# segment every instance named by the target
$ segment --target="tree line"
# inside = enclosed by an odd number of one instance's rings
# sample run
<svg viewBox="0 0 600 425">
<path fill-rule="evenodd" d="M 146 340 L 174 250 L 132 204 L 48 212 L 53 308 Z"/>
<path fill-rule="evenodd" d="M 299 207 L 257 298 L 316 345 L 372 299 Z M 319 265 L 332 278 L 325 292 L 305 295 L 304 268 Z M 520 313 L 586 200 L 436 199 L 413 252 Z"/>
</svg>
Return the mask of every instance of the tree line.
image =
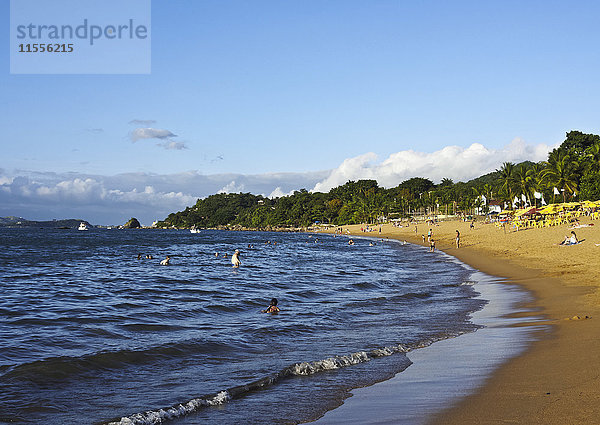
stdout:
<svg viewBox="0 0 600 425">
<path fill-rule="evenodd" d="M 419 177 L 409 179 L 392 188 L 381 188 L 375 180 L 350 181 L 325 193 L 313 192 L 302 189 L 290 195 L 273 199 L 248 193 L 228 194 L 216 194 L 197 200 L 196 204 L 173 214 L 158 223 L 157 227 L 205 227 L 238 226 L 251 228 L 288 227 L 304 227 L 317 223 L 340 225 L 364 223 L 374 223 L 384 218 L 403 218 L 423 214 L 472 214 L 477 211 L 488 212 L 488 201 L 498 201 L 509 210 L 517 197 L 517 204 L 539 205 L 541 196 L 549 203 L 553 201 L 600 200 L 600 136 L 571 130 L 561 145 L 549 153 L 547 161 L 535 163 L 527 161 L 517 164 L 506 162 L 496 171 L 466 182 L 454 182 L 446 177 L 437 185 L 428 179 Z"/>
</svg>

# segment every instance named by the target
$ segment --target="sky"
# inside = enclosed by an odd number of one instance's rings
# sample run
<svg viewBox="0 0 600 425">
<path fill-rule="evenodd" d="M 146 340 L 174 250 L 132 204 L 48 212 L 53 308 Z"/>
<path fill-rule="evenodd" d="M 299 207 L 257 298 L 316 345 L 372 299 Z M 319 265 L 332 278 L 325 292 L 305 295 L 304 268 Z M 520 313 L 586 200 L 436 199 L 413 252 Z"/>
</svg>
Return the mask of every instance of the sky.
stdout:
<svg viewBox="0 0 600 425">
<path fill-rule="evenodd" d="M 392 187 L 411 177 L 426 177 L 438 182 L 445 177 L 464 181 L 497 169 L 503 161 L 541 160 L 573 130 L 600 134 L 599 107 L 600 92 L 599 3 L 592 1 L 452 1 L 257 1 L 152 0 L 151 73 L 132 75 L 10 75 L 10 54 L 0 55 L 0 216 L 15 215 L 30 219 L 81 218 L 96 224 L 122 224 L 133 215 L 146 225 L 194 203 L 197 198 L 220 192 L 248 192 L 278 197 L 300 189 L 326 191 L 351 179 L 376 178 L 382 186 Z M 1 20 L 9 22 L 9 0 L 0 2 Z M 10 48 L 9 31 L 2 31 L 0 45 Z"/>
</svg>

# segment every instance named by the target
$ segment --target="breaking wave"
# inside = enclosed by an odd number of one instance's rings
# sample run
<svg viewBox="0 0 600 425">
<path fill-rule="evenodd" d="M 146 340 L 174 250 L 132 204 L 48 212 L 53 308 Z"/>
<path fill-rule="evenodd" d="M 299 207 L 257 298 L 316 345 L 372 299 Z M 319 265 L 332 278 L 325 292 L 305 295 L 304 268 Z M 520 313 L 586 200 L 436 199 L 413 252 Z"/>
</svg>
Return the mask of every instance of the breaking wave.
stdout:
<svg viewBox="0 0 600 425">
<path fill-rule="evenodd" d="M 396 354 L 404 354 L 416 349 L 426 347 L 437 341 L 457 336 L 465 332 L 459 332 L 455 334 L 447 334 L 434 339 L 430 339 L 411 346 L 400 344 L 375 349 L 368 351 L 361 351 L 345 355 L 340 355 L 316 361 L 296 363 L 283 369 L 278 372 L 247 384 L 234 387 L 209 395 L 199 397 L 167 407 L 138 413 L 100 423 L 99 425 L 156 425 L 197 412 L 201 409 L 226 403 L 233 399 L 242 397 L 253 391 L 273 385 L 285 379 L 296 376 L 306 376 L 347 367 L 369 361 L 373 359 L 390 356 Z M 413 364 L 408 359 L 408 365 Z"/>
</svg>

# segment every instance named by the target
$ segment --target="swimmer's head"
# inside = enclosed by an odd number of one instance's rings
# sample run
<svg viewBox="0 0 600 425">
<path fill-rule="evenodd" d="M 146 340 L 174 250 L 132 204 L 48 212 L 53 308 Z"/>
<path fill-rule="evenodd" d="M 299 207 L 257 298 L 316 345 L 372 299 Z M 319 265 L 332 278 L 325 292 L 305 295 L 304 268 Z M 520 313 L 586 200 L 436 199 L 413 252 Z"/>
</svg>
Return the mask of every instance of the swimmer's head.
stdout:
<svg viewBox="0 0 600 425">
<path fill-rule="evenodd" d="M 278 304 L 278 300 L 275 298 L 273 298 L 270 303 L 270 305 L 275 306 Z"/>
</svg>

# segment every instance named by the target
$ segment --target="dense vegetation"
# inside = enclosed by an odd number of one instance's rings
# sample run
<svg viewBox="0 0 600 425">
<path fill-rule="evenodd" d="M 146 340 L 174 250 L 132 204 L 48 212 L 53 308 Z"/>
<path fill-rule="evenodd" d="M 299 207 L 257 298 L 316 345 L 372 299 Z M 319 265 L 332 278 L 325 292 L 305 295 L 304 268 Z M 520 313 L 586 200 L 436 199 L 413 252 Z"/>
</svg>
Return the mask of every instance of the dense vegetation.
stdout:
<svg viewBox="0 0 600 425">
<path fill-rule="evenodd" d="M 391 189 L 380 188 L 375 180 L 350 181 L 325 193 L 311 193 L 304 189 L 295 192 L 291 195 L 273 199 L 247 193 L 211 195 L 180 212 L 171 214 L 163 221 L 157 224 L 161 227 L 212 227 L 236 225 L 255 228 L 307 226 L 317 222 L 339 225 L 359 223 L 372 223 L 384 217 L 391 218 L 406 217 L 415 214 L 443 214 L 472 213 L 478 208 L 484 212 L 488 211 L 487 202 L 495 200 L 510 208 L 516 196 L 520 204 L 541 205 L 535 195 L 543 194 L 545 201 L 600 200 L 600 136 L 572 131 L 566 134 L 566 140 L 549 154 L 548 160 L 539 163 L 525 162 L 518 164 L 507 162 L 498 170 L 465 183 L 444 179 L 437 185 L 428 179 L 416 177 L 405 181 Z"/>
</svg>

